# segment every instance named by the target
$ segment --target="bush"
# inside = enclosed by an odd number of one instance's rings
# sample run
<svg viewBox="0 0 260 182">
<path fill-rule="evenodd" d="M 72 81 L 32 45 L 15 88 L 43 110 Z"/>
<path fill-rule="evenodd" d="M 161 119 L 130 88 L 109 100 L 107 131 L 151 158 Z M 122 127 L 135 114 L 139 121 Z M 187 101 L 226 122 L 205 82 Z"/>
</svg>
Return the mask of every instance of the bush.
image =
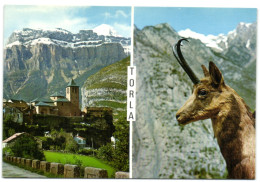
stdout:
<svg viewBox="0 0 260 182">
<path fill-rule="evenodd" d="M 98 151 L 95 149 L 80 149 L 78 152 L 78 154 L 80 154 L 88 156 L 96 156 Z"/>
<path fill-rule="evenodd" d="M 10 147 L 7 147 L 3 148 L 3 156 L 7 156 L 8 155 L 13 156 L 13 153 Z"/>
<path fill-rule="evenodd" d="M 68 138 L 66 141 L 66 146 L 65 150 L 72 153 L 77 153 L 79 149 L 79 146 L 76 141 L 72 138 Z"/>
<path fill-rule="evenodd" d="M 48 137 L 39 137 L 42 141 L 42 149 L 46 150 L 50 150 L 52 145 L 54 144 L 54 142 L 52 138 Z"/>
<path fill-rule="evenodd" d="M 23 135 L 15 141 L 15 142 L 10 148 L 13 153 L 14 156 L 18 157 L 22 157 L 30 159 L 33 159 L 44 160 L 44 155 L 42 151 L 40 149 L 37 142 L 32 136 L 28 135 Z"/>
<path fill-rule="evenodd" d="M 115 152 L 113 147 L 111 143 L 109 143 L 99 148 L 97 153 L 97 157 L 100 159 L 105 160 L 111 163 L 113 160 L 114 152 Z"/>
</svg>

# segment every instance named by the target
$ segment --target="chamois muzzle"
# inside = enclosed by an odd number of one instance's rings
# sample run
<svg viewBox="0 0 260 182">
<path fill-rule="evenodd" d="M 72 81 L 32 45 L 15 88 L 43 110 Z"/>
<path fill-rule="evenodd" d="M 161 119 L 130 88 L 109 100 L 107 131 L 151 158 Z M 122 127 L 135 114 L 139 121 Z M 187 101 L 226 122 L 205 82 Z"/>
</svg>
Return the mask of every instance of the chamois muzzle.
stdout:
<svg viewBox="0 0 260 182">
<path fill-rule="evenodd" d="M 188 75 L 194 84 L 198 84 L 200 81 L 192 70 L 187 63 L 182 54 L 180 47 L 181 47 L 181 43 L 183 40 L 188 42 L 188 39 L 184 38 L 183 38 L 179 40 L 175 46 L 173 46 L 173 53 L 175 57 L 181 66 Z"/>
</svg>

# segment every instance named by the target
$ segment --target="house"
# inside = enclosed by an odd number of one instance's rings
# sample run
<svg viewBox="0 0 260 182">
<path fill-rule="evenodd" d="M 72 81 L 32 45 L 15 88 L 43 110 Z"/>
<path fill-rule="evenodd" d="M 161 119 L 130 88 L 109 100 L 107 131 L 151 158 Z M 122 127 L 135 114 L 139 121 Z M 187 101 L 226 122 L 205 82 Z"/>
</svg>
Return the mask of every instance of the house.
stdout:
<svg viewBox="0 0 260 182">
<path fill-rule="evenodd" d="M 112 108 L 104 107 L 85 107 L 83 111 L 86 115 L 90 116 L 99 117 L 103 117 L 107 115 L 113 116 L 112 115 Z"/>
<path fill-rule="evenodd" d="M 74 139 L 78 144 L 80 147 L 81 148 L 85 148 L 86 146 L 86 138 L 76 135 L 74 138 Z"/>
<path fill-rule="evenodd" d="M 11 107 L 15 108 L 13 107 L 20 109 L 21 111 L 26 109 L 29 108 L 29 105 L 24 101 L 20 99 L 19 100 L 15 99 L 10 99 L 8 100 L 4 99 L 3 102 L 3 106 L 7 106 Z"/>
<path fill-rule="evenodd" d="M 65 96 L 58 92 L 52 93 L 54 94 L 50 95 L 49 99 L 39 100 L 40 99 L 35 99 L 30 103 L 37 109 L 35 110 L 36 114 L 48 115 L 67 116 L 71 117 L 74 116 L 81 116 L 81 111 L 79 107 L 79 87 L 72 78 L 71 80 L 66 87 L 66 96 Z"/>
<path fill-rule="evenodd" d="M 23 133 L 16 133 L 10 137 L 6 139 L 2 142 L 2 146 L 3 148 L 8 147 L 10 147 L 15 141 L 17 139 L 21 136 L 25 134 L 25 132 L 21 132 Z"/>
<path fill-rule="evenodd" d="M 23 114 L 24 116 L 23 112 L 19 109 L 18 108 L 5 105 L 3 108 L 3 118 L 7 117 L 8 115 L 12 116 L 12 118 L 14 122 L 23 123 Z"/>
<path fill-rule="evenodd" d="M 20 132 L 22 133 L 16 133 L 3 141 L 2 144 L 2 146 L 3 148 L 12 146 L 15 142 L 16 140 L 22 136 L 28 135 L 31 136 L 31 135 L 25 132 Z M 40 149 L 42 148 L 42 140 L 41 140 L 37 138 L 32 136 L 37 142 Z"/>
</svg>

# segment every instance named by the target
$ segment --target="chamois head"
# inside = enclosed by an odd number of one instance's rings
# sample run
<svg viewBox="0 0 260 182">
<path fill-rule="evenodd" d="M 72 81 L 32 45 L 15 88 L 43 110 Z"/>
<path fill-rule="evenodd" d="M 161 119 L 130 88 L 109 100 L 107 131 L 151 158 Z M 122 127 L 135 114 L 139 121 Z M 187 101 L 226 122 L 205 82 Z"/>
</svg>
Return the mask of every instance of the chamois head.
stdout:
<svg viewBox="0 0 260 182">
<path fill-rule="evenodd" d="M 200 80 L 197 78 L 188 65 L 183 57 L 180 49 L 181 43 L 183 40 L 187 41 L 187 39 L 181 39 L 177 43 L 173 52 L 175 57 L 194 83 L 192 94 L 183 106 L 177 111 L 176 116 L 177 120 L 180 124 L 185 125 L 189 123 L 194 121 L 206 119 L 211 118 L 218 113 L 220 106 L 223 102 L 223 98 L 224 98 L 226 94 L 223 90 L 225 90 L 225 84 L 222 75 L 220 71 L 213 62 L 209 62 L 209 72 L 203 64 L 202 68 L 205 77 Z"/>
</svg>

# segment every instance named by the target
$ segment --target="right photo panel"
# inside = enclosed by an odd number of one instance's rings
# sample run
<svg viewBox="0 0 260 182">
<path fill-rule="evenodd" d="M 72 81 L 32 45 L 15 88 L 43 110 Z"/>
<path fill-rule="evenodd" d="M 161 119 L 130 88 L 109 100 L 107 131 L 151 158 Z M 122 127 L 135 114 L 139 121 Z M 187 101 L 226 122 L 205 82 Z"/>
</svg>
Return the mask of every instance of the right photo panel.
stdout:
<svg viewBox="0 0 260 182">
<path fill-rule="evenodd" d="M 256 97 L 256 66 L 257 8 L 198 8 L 134 7 L 134 66 L 136 66 L 136 120 L 133 124 L 132 143 L 132 178 L 199 179 L 255 179 L 255 119 Z"/>
</svg>

